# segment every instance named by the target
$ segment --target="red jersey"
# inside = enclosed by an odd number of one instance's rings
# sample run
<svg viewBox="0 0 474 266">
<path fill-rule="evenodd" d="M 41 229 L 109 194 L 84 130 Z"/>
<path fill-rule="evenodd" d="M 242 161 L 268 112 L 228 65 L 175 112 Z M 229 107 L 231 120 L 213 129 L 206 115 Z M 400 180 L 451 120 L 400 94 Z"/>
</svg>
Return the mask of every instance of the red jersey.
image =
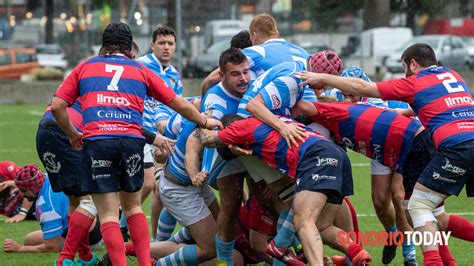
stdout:
<svg viewBox="0 0 474 266">
<path fill-rule="evenodd" d="M 93 57 L 77 66 L 58 89 L 55 96 L 62 98 L 71 105 L 78 99 L 82 102 L 82 110 L 84 138 L 89 139 L 124 137 L 142 138 L 142 115 L 144 108 L 144 99 L 147 94 L 165 104 L 169 103 L 177 94 L 160 78 L 141 64 L 118 53 L 117 55 Z"/>
<path fill-rule="evenodd" d="M 379 162 L 387 167 L 394 168 L 397 166 L 401 168 L 410 151 L 413 140 L 417 132 L 422 126 L 417 120 L 405 117 L 394 112 L 386 109 L 365 104 L 345 103 L 346 102 L 332 103 L 325 103 L 317 102 L 313 105 L 318 109 L 318 115 L 309 117 L 314 121 L 319 123 L 326 127 L 331 133 L 336 142 L 343 143 L 353 150 Z"/>
<path fill-rule="evenodd" d="M 0 197 L 0 214 L 8 216 L 11 216 L 18 206 L 18 205 L 22 203 L 22 196 L 19 192 L 13 193 L 6 191 L 9 193 L 2 193 Z M 17 171 L 21 168 L 14 163 L 9 161 L 2 161 L 0 164 L 0 182 L 9 181 L 15 180 Z"/>
<path fill-rule="evenodd" d="M 323 140 L 328 141 L 325 137 L 299 123 L 284 117 L 279 117 L 282 121 L 288 124 L 293 124 L 298 125 L 304 128 L 307 134 L 307 138 L 302 142 L 298 140 L 299 148 L 292 147 L 290 150 L 285 140 L 280 133 L 261 121 L 254 117 L 249 118 L 235 122 L 223 130 L 218 131 L 218 136 L 225 144 L 242 145 L 247 149 L 252 150 L 254 155 L 271 167 L 280 172 L 288 176 L 294 180 L 296 175 L 297 168 L 300 158 L 302 158 L 307 148 L 317 141 Z"/>
<path fill-rule="evenodd" d="M 437 148 L 448 147 L 470 140 L 474 139 L 474 102 L 467 86 L 463 79 L 453 70 L 439 66 L 433 66 L 423 70 L 409 77 L 396 80 L 392 80 L 376 83 L 379 91 L 383 99 L 388 100 L 400 100 L 409 103 L 414 111 L 417 115 L 422 123 L 429 131 L 432 137 L 434 144 Z"/>
</svg>

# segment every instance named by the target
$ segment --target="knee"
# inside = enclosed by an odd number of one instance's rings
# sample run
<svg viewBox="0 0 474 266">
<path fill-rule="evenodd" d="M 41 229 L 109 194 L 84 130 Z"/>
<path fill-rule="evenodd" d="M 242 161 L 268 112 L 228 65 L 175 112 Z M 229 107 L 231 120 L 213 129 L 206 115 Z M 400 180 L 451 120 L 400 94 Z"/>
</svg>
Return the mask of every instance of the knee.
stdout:
<svg viewBox="0 0 474 266">
<path fill-rule="evenodd" d="M 371 195 L 372 197 L 373 204 L 376 209 L 380 209 L 387 208 L 388 205 L 390 204 L 391 196 L 390 194 L 382 193 L 379 191 L 372 191 Z"/>
<path fill-rule="evenodd" d="M 392 201 L 394 204 L 394 206 L 402 206 L 403 208 L 405 197 L 405 192 L 403 191 L 396 191 L 392 193 Z"/>
<path fill-rule="evenodd" d="M 438 205 L 443 201 L 442 197 L 432 192 L 428 192 L 415 189 L 408 203 L 408 211 L 412 219 L 414 228 L 417 228 L 425 225 L 426 223 L 431 221 L 436 222 L 436 219 L 433 212 Z"/>
</svg>

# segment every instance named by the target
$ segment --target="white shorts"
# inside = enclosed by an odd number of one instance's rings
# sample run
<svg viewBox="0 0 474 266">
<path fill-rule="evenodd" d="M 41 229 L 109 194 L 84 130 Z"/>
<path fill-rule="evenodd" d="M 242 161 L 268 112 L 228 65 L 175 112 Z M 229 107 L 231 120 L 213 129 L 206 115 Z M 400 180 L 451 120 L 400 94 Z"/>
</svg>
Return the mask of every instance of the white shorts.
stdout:
<svg viewBox="0 0 474 266">
<path fill-rule="evenodd" d="M 243 155 L 239 157 L 247 170 L 251 178 L 256 182 L 264 180 L 268 184 L 272 183 L 286 176 L 283 173 L 279 172 L 272 168 L 262 161 L 256 157 L 247 155 Z"/>
<path fill-rule="evenodd" d="M 240 173 L 244 173 L 247 171 L 246 170 L 242 162 L 238 157 L 237 159 L 231 160 L 226 163 L 217 177 L 217 179 L 225 177 L 231 175 Z"/>
<path fill-rule="evenodd" d="M 155 146 L 154 146 L 150 144 L 145 144 L 144 149 L 144 163 L 154 163 L 154 156 Z"/>
<path fill-rule="evenodd" d="M 375 160 L 371 160 L 371 175 L 388 175 L 393 173 L 392 169 L 383 165 L 379 162 Z"/>
<path fill-rule="evenodd" d="M 445 212 L 445 208 L 444 203 L 443 205 L 438 207 L 433 210 L 433 214 L 436 218 L 437 217 Z M 408 201 L 410 200 L 404 200 L 404 205 L 406 211 L 408 208 Z"/>
<path fill-rule="evenodd" d="M 160 196 L 164 206 L 170 213 L 182 226 L 188 226 L 196 223 L 211 215 L 210 209 L 207 207 L 215 200 L 215 196 L 210 186 L 204 186 L 200 187 L 192 186 L 182 186 L 172 183 L 165 177 L 160 178 L 159 186 Z"/>
</svg>

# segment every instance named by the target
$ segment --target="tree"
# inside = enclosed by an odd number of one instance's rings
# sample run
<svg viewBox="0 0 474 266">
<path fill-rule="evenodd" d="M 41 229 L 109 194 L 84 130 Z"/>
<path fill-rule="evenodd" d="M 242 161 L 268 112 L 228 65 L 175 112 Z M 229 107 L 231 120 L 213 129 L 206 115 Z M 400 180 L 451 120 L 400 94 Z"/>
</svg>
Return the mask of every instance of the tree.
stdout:
<svg viewBox="0 0 474 266">
<path fill-rule="evenodd" d="M 390 0 L 364 0 L 364 13 L 363 17 L 364 21 L 364 29 L 368 29 L 376 27 L 380 27 L 389 26 L 390 20 Z"/>
<path fill-rule="evenodd" d="M 45 13 L 47 18 L 45 32 L 45 43 L 50 44 L 54 42 L 53 29 L 54 8 L 54 1 L 52 0 L 46 0 L 46 8 Z"/>
</svg>

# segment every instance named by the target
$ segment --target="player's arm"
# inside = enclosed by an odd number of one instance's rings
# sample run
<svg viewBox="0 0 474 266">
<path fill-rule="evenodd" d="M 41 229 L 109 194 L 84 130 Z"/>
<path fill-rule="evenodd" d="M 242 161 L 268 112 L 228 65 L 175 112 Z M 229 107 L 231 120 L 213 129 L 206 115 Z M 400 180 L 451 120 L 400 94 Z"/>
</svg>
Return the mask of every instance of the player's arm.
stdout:
<svg viewBox="0 0 474 266">
<path fill-rule="evenodd" d="M 405 108 L 407 109 L 401 108 L 395 108 L 390 110 L 394 111 L 399 114 L 407 117 L 411 117 L 416 116 L 415 112 L 410 108 Z"/>
<path fill-rule="evenodd" d="M 66 109 L 69 105 L 67 101 L 59 97 L 55 96 L 52 101 L 51 106 L 51 111 L 57 121 L 58 124 L 65 134 L 68 136 L 73 147 L 77 149 L 82 149 L 82 133 L 78 132 L 72 123 L 70 119 Z"/>
<path fill-rule="evenodd" d="M 213 86 L 216 82 L 217 83 L 221 81 L 221 78 L 219 74 L 219 68 L 217 68 L 211 72 L 207 77 L 205 77 L 201 84 L 201 97 L 205 97 L 204 96 L 209 88 Z"/>
<path fill-rule="evenodd" d="M 381 94 L 379 92 L 377 88 L 376 83 L 372 82 L 368 82 L 358 78 L 354 78 L 342 77 L 333 75 L 316 73 L 305 71 L 303 72 L 295 73 L 295 76 L 303 80 L 304 80 L 303 85 L 308 85 L 313 88 L 318 87 L 323 87 L 325 86 L 337 88 L 343 92 L 348 94 L 364 96 L 369 97 L 381 98 Z"/>
<path fill-rule="evenodd" d="M 43 243 L 36 245 L 29 246 L 23 245 L 19 245 L 15 240 L 9 239 L 5 239 L 4 242 L 4 251 L 7 252 L 17 252 L 21 253 L 36 252 L 60 252 L 61 250 L 61 237 L 60 235 L 49 239 L 43 240 Z"/>
<path fill-rule="evenodd" d="M 303 141 L 306 135 L 303 129 L 297 126 L 287 124 L 282 121 L 272 113 L 266 106 L 261 94 L 260 94 L 248 103 L 245 109 L 260 120 L 273 128 L 279 132 L 285 139 L 289 147 L 292 146 L 298 147 L 297 139 Z"/>
<path fill-rule="evenodd" d="M 296 117 L 301 115 L 312 116 L 319 114 L 317 109 L 314 105 L 313 103 L 303 100 L 301 100 L 296 103 L 296 104 L 292 109 L 292 117 Z"/>
<path fill-rule="evenodd" d="M 199 129 L 195 131 L 194 136 L 199 138 L 203 146 L 208 147 L 216 148 L 219 147 L 224 147 L 226 146 L 219 137 L 218 135 L 218 131 L 213 131 L 205 129 Z"/>
<path fill-rule="evenodd" d="M 179 113 L 185 118 L 193 122 L 202 127 L 210 129 L 217 127 L 222 128 L 222 124 L 221 122 L 211 118 L 207 118 L 207 117 L 199 113 L 199 111 L 195 108 L 193 104 L 183 98 L 178 96 L 173 98 L 167 105 Z"/>
<path fill-rule="evenodd" d="M 25 220 L 28 213 L 33 204 L 33 202 L 31 202 L 25 198 L 24 198 L 22 202 L 22 205 L 19 213 L 5 220 L 5 223 L 16 223 Z"/>
<path fill-rule="evenodd" d="M 200 163 L 199 156 L 203 149 L 201 142 L 197 133 L 201 129 L 195 129 L 194 133 L 190 135 L 186 143 L 186 151 L 184 161 L 185 167 L 188 174 L 194 186 L 199 186 L 204 185 L 207 179 L 208 174 L 203 172 L 199 172 Z"/>
</svg>

